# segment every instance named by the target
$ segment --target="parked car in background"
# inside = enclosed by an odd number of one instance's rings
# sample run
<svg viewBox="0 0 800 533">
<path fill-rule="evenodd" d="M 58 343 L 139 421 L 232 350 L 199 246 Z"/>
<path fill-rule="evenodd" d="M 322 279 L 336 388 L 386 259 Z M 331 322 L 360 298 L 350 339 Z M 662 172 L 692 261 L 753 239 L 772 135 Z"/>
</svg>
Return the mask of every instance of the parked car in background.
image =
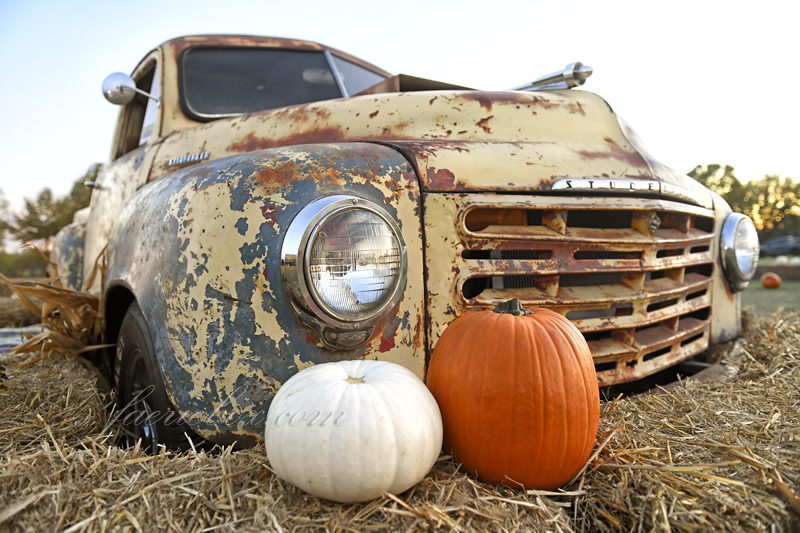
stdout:
<svg viewBox="0 0 800 533">
<path fill-rule="evenodd" d="M 760 255 L 765 257 L 783 255 L 800 255 L 800 237 L 796 236 L 782 236 L 770 240 L 760 245 Z"/>
<path fill-rule="evenodd" d="M 217 443 L 249 446 L 262 439 L 269 401 L 284 381 L 310 365 L 346 359 L 380 359 L 402 364 L 424 380 L 427 362 L 443 331 L 457 317 L 517 297 L 526 306 L 549 308 L 568 317 L 583 334 L 593 354 L 600 386 L 639 380 L 740 334 L 740 294 L 754 273 L 759 250 L 754 224 L 710 190 L 650 157 L 634 130 L 598 95 L 570 88 L 582 85 L 591 70 L 579 63 L 515 90 L 488 92 L 388 72 L 343 52 L 311 42 L 263 37 L 211 35 L 176 38 L 153 49 L 129 75 L 114 74 L 104 82 L 104 95 L 121 106 L 109 163 L 94 186 L 90 209 L 58 236 L 53 257 L 69 286 L 79 288 L 101 255 L 107 267 L 89 290 L 103 297 L 106 342 L 117 344 L 104 363 L 114 375 L 122 415 L 132 439 L 143 438 L 145 446 L 186 446 L 184 431 Z"/>
</svg>

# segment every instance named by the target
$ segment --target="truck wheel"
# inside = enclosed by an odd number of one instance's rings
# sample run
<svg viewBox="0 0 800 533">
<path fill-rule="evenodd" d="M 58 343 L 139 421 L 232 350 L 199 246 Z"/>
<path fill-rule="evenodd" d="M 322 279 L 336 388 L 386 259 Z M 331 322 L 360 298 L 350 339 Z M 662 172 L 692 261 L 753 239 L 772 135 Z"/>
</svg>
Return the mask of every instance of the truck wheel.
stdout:
<svg viewBox="0 0 800 533">
<path fill-rule="evenodd" d="M 188 450 L 190 446 L 184 432 L 198 445 L 202 440 L 180 417 L 167 397 L 148 326 L 137 303 L 133 302 L 128 309 L 122 323 L 116 347 L 115 378 L 118 395 L 118 405 L 116 417 L 123 422 L 124 432 L 123 442 L 129 447 L 135 446 L 136 442 L 141 439 L 141 448 L 148 450 L 153 454 L 158 453 L 160 444 L 176 450 Z"/>
</svg>

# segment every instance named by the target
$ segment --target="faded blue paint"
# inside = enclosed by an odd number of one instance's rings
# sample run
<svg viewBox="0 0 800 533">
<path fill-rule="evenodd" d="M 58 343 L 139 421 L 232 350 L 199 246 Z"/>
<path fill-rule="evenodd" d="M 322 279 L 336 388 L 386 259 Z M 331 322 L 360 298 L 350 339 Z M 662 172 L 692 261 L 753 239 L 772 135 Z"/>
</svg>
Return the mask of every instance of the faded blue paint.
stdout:
<svg viewBox="0 0 800 533">
<path fill-rule="evenodd" d="M 84 242 L 86 223 L 72 223 L 64 228 L 56 235 L 51 256 L 52 261 L 57 264 L 59 277 L 66 287 L 75 290 L 81 290 L 83 274 Z"/>
<path fill-rule="evenodd" d="M 194 429 L 207 436 L 237 433 L 237 405 L 250 405 L 258 412 L 265 412 L 271 400 L 270 385 L 285 381 L 296 372 L 295 357 L 305 364 L 364 357 L 364 347 L 345 352 L 331 352 L 318 346 L 310 329 L 301 322 L 284 295 L 280 279 L 281 234 L 300 209 L 319 196 L 352 192 L 382 205 L 402 228 L 411 221 L 411 231 L 420 232 L 420 220 L 399 220 L 395 205 L 399 187 L 378 184 L 374 173 L 394 169 L 389 181 L 402 182 L 414 174 L 405 159 L 388 147 L 358 143 L 339 146 L 319 145 L 267 150 L 196 165 L 149 183 L 127 204 L 114 227 L 109 244 L 108 282 L 122 280 L 132 287 L 153 334 L 153 340 L 168 391 L 176 407 Z M 206 231 L 217 236 L 231 230 L 243 235 L 256 223 L 259 231 L 250 243 L 241 247 L 237 258 L 232 253 L 224 270 L 242 273 L 231 294 L 214 285 L 213 272 L 198 266 L 191 275 L 185 253 L 191 239 L 202 243 Z M 215 378 L 201 382 L 177 362 L 175 346 L 191 357 L 197 353 L 198 342 L 204 343 L 209 360 L 196 362 L 197 368 L 213 367 L 216 377 L 246 348 L 251 352 L 244 362 L 255 372 L 237 378 L 242 396 L 232 403 L 220 397 Z M 225 207 L 212 216 L 191 222 L 203 229 L 182 240 L 177 229 L 202 210 L 195 208 L 208 200 L 203 190 L 219 191 L 221 186 L 230 199 L 230 209 L 242 212 L 246 204 L 254 202 L 263 206 L 261 220 L 241 217 L 225 231 Z M 383 324 L 384 331 L 375 333 L 413 339 L 418 324 L 411 324 L 407 313 L 401 318 L 389 315 Z M 275 317 L 281 331 L 257 332 L 255 305 Z M 184 298 L 192 286 L 205 284 L 203 304 Z M 244 434 L 262 436 L 264 421 L 243 423 Z M 167 208 L 179 193 L 177 217 L 167 215 Z M 170 320 L 174 316 L 191 316 L 191 326 L 175 327 L 185 322 Z M 209 424 L 192 413 L 214 414 L 218 421 Z M 305 159 L 289 158 L 290 153 L 305 153 Z M 279 206 L 271 200 L 274 194 L 282 198 Z M 266 168 L 262 161 L 272 161 L 272 167 Z M 367 182 L 356 184 L 353 175 Z M 211 194 L 212 201 L 218 202 L 219 195 Z M 256 286 L 265 283 L 269 291 Z M 201 265 L 209 261 L 205 253 Z M 412 191 L 411 199 L 419 200 Z"/>
<path fill-rule="evenodd" d="M 248 231 L 248 226 L 247 219 L 245 218 L 240 218 L 237 222 L 235 226 L 236 228 L 242 236 L 246 235 L 247 229 Z"/>
</svg>

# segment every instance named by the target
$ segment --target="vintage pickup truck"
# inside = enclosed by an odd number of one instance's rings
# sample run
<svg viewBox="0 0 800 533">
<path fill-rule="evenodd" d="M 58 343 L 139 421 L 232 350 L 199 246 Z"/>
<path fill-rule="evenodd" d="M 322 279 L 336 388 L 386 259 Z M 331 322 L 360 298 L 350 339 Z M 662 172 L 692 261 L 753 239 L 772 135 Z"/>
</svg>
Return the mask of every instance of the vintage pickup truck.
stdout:
<svg viewBox="0 0 800 533">
<path fill-rule="evenodd" d="M 388 72 L 337 50 L 310 42 L 262 37 L 213 35 L 176 38 L 151 50 L 130 75 L 114 74 L 103 83 L 105 97 L 121 106 L 109 163 L 94 186 L 90 208 L 58 236 L 54 256 L 67 285 L 102 295 L 106 339 L 118 347 L 105 361 L 115 378 L 121 415 L 132 438 L 144 438 L 144 446 L 184 446 L 192 430 L 208 441 L 249 446 L 262 438 L 267 409 L 276 390 L 293 374 L 313 364 L 367 357 L 399 363 L 425 379 L 426 363 L 446 326 L 460 315 L 513 298 L 563 314 L 583 332 L 593 354 L 600 386 L 638 380 L 740 334 L 740 292 L 754 273 L 759 247 L 753 223 L 704 186 L 652 159 L 633 130 L 598 95 L 568 88 L 582 83 L 590 71 L 579 64 L 519 90 L 485 92 Z M 105 274 L 88 287 L 88 275 L 99 258 L 105 261 Z"/>
</svg>

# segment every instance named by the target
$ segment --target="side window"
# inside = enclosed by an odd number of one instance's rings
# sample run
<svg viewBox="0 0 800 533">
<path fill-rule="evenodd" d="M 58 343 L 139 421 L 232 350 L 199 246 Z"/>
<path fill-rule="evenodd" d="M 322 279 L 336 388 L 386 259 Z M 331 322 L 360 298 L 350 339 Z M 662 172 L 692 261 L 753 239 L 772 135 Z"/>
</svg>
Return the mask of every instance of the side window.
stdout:
<svg viewBox="0 0 800 533">
<path fill-rule="evenodd" d="M 116 156 L 119 157 L 137 148 L 146 142 L 152 136 L 158 108 L 157 102 L 138 93 L 135 98 L 123 108 L 123 119 Z M 154 62 L 152 66 L 135 79 L 137 88 L 158 97 L 158 77 L 156 65 Z"/>
<path fill-rule="evenodd" d="M 349 95 L 353 95 L 384 80 L 385 76 L 375 73 L 353 63 L 333 55 L 333 60 L 345 86 Z"/>
<path fill-rule="evenodd" d="M 150 138 L 152 136 L 159 105 L 158 101 L 151 99 L 147 99 L 146 109 L 145 111 L 142 129 L 139 141 L 139 146 L 145 144 Z M 148 92 L 153 96 L 160 99 L 159 88 L 159 72 L 156 66 L 153 71 L 153 76 L 150 90 Z"/>
</svg>

